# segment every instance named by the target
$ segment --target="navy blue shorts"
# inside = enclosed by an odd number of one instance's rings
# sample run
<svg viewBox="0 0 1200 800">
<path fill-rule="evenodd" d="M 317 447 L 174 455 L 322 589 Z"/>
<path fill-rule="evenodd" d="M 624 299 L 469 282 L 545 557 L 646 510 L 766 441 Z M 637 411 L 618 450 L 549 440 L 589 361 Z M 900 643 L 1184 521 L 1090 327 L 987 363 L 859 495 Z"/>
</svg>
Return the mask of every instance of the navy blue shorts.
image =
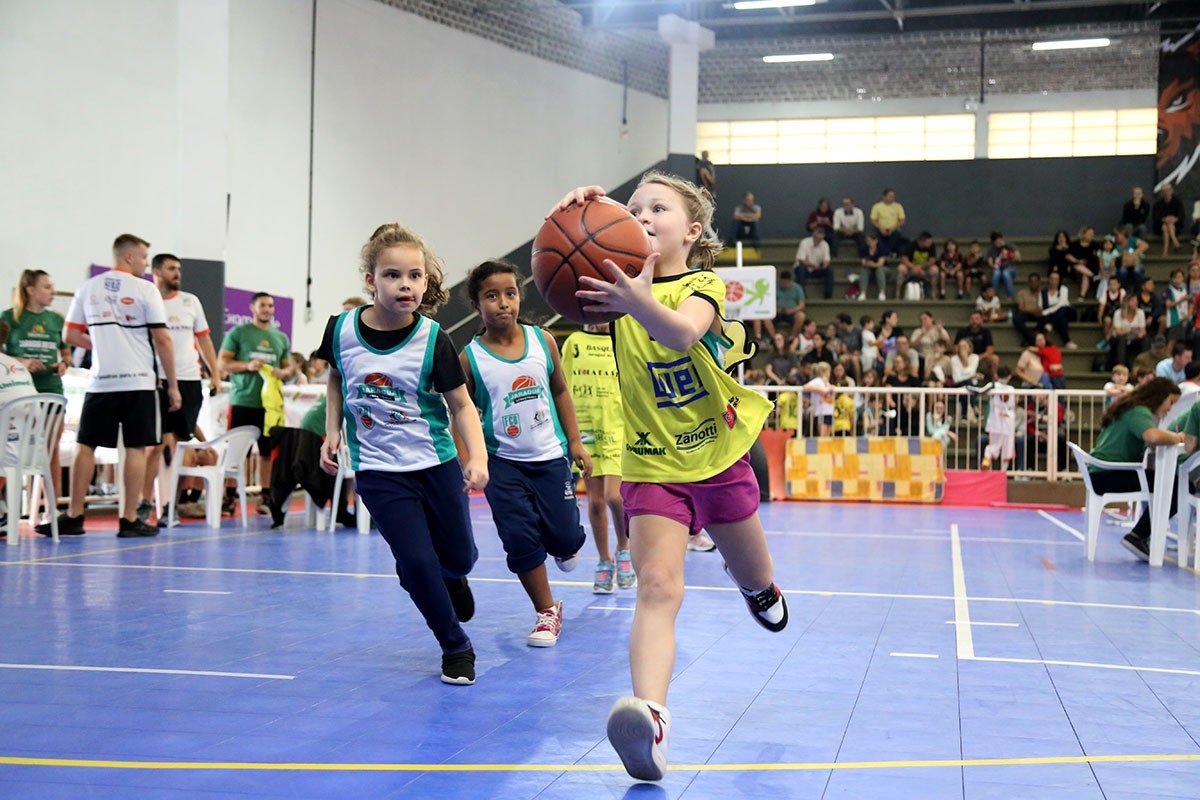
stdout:
<svg viewBox="0 0 1200 800">
<path fill-rule="evenodd" d="M 565 457 L 542 462 L 517 462 L 495 456 L 489 456 L 489 481 L 485 491 L 499 535 L 506 553 L 509 570 L 516 574 L 527 572 L 543 564 L 548 554 L 560 558 L 573 557 L 583 546 L 587 537 L 580 523 L 580 514 L 575 492 L 575 479 L 571 472 L 570 463 Z"/>
</svg>

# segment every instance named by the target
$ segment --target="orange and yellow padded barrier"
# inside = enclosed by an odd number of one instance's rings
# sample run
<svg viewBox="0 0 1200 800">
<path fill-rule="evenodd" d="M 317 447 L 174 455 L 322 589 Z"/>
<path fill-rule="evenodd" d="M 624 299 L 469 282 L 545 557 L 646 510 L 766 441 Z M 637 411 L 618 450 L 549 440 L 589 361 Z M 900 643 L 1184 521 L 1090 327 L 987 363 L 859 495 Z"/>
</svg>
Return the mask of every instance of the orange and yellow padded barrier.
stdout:
<svg viewBox="0 0 1200 800">
<path fill-rule="evenodd" d="M 942 443 L 936 439 L 913 437 L 849 437 L 817 438 L 794 438 L 788 441 L 785 467 L 786 495 L 788 499 L 815 500 L 881 501 L 919 503 L 941 503 L 946 481 Z"/>
</svg>

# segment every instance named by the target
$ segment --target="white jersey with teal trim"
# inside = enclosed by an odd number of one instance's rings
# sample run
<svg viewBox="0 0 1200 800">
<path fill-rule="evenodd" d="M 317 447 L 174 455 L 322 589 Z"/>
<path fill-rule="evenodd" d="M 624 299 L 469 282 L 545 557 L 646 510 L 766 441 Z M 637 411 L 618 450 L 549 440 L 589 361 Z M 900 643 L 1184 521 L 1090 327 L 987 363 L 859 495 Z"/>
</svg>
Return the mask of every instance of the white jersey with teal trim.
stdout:
<svg viewBox="0 0 1200 800">
<path fill-rule="evenodd" d="M 476 337 L 464 349 L 468 357 L 474 385 L 474 401 L 481 411 L 485 442 L 490 454 L 517 461 L 542 461 L 565 457 L 568 452 L 567 443 L 550 393 L 550 375 L 553 369 L 552 359 L 540 329 L 522 324 L 525 345 L 523 355 L 515 360 L 506 359 L 493 353 Z"/>
<path fill-rule="evenodd" d="M 443 397 L 432 388 L 432 367 L 439 323 L 422 316 L 406 339 L 395 347 L 385 351 L 378 350 L 366 343 L 358 330 L 362 307 L 339 315 L 333 337 L 336 366 L 341 375 L 348 448 L 353 469 L 393 472 L 409 472 L 437 466 L 456 457 L 456 449 L 449 431 L 449 416 Z"/>
</svg>

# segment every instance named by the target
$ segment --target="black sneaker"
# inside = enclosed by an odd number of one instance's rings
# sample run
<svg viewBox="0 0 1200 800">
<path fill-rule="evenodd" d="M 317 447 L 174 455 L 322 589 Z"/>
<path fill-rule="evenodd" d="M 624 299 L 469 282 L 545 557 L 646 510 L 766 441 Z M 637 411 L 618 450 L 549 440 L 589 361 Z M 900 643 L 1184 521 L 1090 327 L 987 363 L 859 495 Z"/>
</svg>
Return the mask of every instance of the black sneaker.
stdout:
<svg viewBox="0 0 1200 800">
<path fill-rule="evenodd" d="M 161 528 L 173 527 L 170 523 L 170 519 L 171 509 L 169 504 L 165 505 L 160 513 L 156 523 L 156 527 Z"/>
<path fill-rule="evenodd" d="M 148 523 L 151 514 L 153 510 L 153 505 L 147 500 L 143 500 L 137 505 L 136 516 L 138 520 L 144 523 Z"/>
<path fill-rule="evenodd" d="M 74 518 L 65 512 L 59 515 L 58 520 L 59 532 L 60 536 L 66 536 L 81 535 L 85 534 L 84 525 L 84 514 Z M 37 525 L 34 529 L 37 534 L 46 537 L 52 537 L 52 527 L 50 522 Z"/>
<path fill-rule="evenodd" d="M 776 584 L 772 583 L 771 586 L 757 593 L 753 593 L 739 586 L 740 591 L 753 618 L 763 627 L 772 632 L 780 632 L 786 627 L 789 618 L 786 600 L 782 592 Z M 726 563 L 724 568 L 729 577 L 734 579 Z"/>
<path fill-rule="evenodd" d="M 121 517 L 119 523 L 119 527 L 117 537 L 120 538 L 153 537 L 159 535 L 160 531 L 157 527 L 149 525 L 138 518 L 131 522 Z"/>
<path fill-rule="evenodd" d="M 475 681 L 475 654 L 472 648 L 465 651 L 447 655 L 443 654 L 441 680 L 445 683 L 455 685 L 473 685 Z"/>
<path fill-rule="evenodd" d="M 458 621 L 464 623 L 472 619 L 475 612 L 475 602 L 467 579 L 463 577 L 458 579 L 444 578 L 444 582 L 449 593 Z"/>
<path fill-rule="evenodd" d="M 1150 558 L 1149 549 L 1149 539 L 1130 533 L 1121 539 L 1122 546 L 1143 561 L 1149 562 Z"/>
</svg>

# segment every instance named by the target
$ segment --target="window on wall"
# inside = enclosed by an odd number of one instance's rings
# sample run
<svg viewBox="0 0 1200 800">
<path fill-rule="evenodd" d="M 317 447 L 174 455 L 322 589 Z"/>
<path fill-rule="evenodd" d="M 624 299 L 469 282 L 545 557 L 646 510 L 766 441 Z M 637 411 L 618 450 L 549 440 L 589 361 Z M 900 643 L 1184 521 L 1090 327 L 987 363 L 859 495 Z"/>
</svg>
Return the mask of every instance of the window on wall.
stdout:
<svg viewBox="0 0 1200 800">
<path fill-rule="evenodd" d="M 973 114 L 942 115 L 699 122 L 697 129 L 697 150 L 708 152 L 714 164 L 833 163 L 858 162 L 956 160 L 973 159 L 975 154 L 975 118 Z"/>
<path fill-rule="evenodd" d="M 994 159 L 1103 156 L 1155 154 L 1157 144 L 1157 110 L 1152 107 L 1146 108 L 1072 111 L 991 113 L 988 118 L 988 157 Z"/>
</svg>

